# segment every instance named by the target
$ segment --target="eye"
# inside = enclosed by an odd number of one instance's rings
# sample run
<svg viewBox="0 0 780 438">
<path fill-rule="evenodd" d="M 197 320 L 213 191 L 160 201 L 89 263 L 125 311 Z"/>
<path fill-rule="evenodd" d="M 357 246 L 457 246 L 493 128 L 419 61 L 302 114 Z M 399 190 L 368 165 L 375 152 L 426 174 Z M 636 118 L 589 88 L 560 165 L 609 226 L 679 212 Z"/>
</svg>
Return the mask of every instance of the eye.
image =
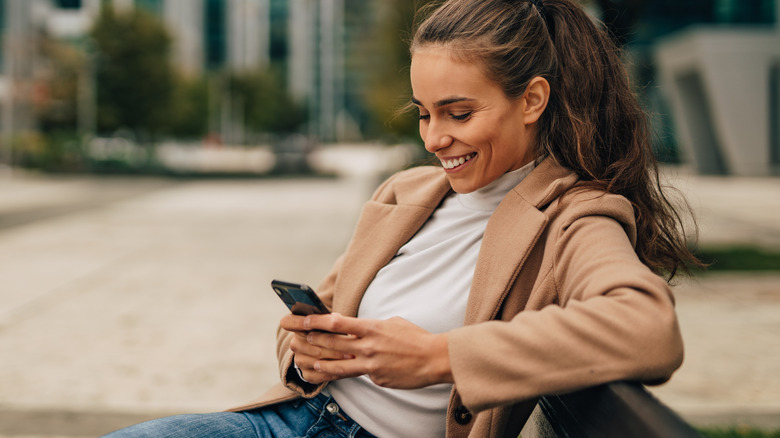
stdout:
<svg viewBox="0 0 780 438">
<path fill-rule="evenodd" d="M 455 120 L 458 121 L 464 121 L 468 119 L 472 114 L 473 112 L 470 111 L 465 113 L 459 114 L 451 114 L 450 117 Z"/>
<path fill-rule="evenodd" d="M 428 120 L 430 119 L 430 115 L 428 114 L 420 114 L 419 116 L 419 120 Z"/>
</svg>

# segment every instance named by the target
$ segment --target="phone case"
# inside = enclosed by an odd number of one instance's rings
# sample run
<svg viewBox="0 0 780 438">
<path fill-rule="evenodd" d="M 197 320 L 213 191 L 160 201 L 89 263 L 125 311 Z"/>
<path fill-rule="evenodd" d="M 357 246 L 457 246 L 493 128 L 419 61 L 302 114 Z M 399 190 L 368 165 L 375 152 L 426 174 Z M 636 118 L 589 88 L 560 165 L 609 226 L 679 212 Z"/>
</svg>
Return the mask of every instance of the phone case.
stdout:
<svg viewBox="0 0 780 438">
<path fill-rule="evenodd" d="M 292 313 L 298 315 L 321 314 L 331 313 L 328 309 L 316 294 L 310 286 L 303 284 L 286 282 L 278 280 L 273 280 L 271 285 L 277 296 L 282 300 Z"/>
</svg>

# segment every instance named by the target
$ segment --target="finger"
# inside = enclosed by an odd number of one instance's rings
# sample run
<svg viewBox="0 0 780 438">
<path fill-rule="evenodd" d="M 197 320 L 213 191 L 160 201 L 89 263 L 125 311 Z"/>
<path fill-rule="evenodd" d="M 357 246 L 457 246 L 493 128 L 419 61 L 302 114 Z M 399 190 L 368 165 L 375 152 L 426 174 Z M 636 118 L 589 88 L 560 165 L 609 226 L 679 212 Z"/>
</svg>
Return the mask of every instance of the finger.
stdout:
<svg viewBox="0 0 780 438">
<path fill-rule="evenodd" d="M 375 320 L 362 320 L 357 318 L 344 316 L 336 313 L 322 315 L 310 315 L 304 318 L 304 326 L 310 330 L 316 330 L 334 333 L 349 334 L 359 337 L 363 337 L 374 328 Z"/>
<path fill-rule="evenodd" d="M 316 359 L 342 359 L 351 357 L 350 355 L 346 355 L 342 352 L 325 348 L 309 343 L 304 337 L 296 335 L 290 342 L 290 349 L 297 355 L 303 355 L 310 356 Z"/>
<path fill-rule="evenodd" d="M 308 382 L 314 384 L 318 384 L 338 379 L 339 377 L 317 371 L 312 367 L 316 360 L 312 358 L 304 356 L 298 357 L 296 355 L 295 361 L 296 365 L 300 371 L 301 376 Z"/>
<path fill-rule="evenodd" d="M 310 329 L 305 328 L 305 317 L 297 315 L 291 314 L 286 314 L 280 321 L 280 327 L 287 331 L 296 332 L 306 332 Z"/>
<path fill-rule="evenodd" d="M 360 339 L 352 335 L 348 335 L 334 334 L 326 332 L 313 331 L 307 334 L 305 340 L 308 344 L 338 353 L 338 357 L 333 357 L 333 359 L 351 359 L 359 352 L 360 346 L 357 342 Z"/>
<path fill-rule="evenodd" d="M 318 361 L 323 361 L 327 362 L 329 360 L 322 360 L 314 357 L 303 355 L 296 355 L 294 358 L 294 362 L 301 372 L 302 376 L 310 383 L 321 383 L 339 379 L 343 377 L 316 370 L 314 366 Z"/>
<path fill-rule="evenodd" d="M 339 377 L 325 374 L 314 371 L 303 371 L 302 369 L 301 373 L 305 381 L 312 384 L 320 384 L 340 379 Z"/>
<path fill-rule="evenodd" d="M 343 378 L 356 377 L 367 374 L 367 370 L 362 367 L 360 361 L 353 359 L 349 359 L 345 360 L 317 360 L 312 364 L 314 371 L 327 375 L 334 376 L 338 378 Z"/>
</svg>

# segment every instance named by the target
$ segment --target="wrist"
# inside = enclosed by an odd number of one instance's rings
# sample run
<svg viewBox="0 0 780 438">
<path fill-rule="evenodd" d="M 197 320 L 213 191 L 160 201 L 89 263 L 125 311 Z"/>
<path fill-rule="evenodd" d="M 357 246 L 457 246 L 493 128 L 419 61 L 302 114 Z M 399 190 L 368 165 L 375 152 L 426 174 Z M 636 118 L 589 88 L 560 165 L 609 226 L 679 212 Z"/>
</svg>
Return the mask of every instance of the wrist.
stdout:
<svg viewBox="0 0 780 438">
<path fill-rule="evenodd" d="M 432 347 L 429 351 L 433 352 L 433 357 L 431 363 L 433 366 L 432 373 L 437 383 L 454 383 L 454 375 L 453 377 L 449 356 L 447 334 L 433 334 Z"/>
</svg>

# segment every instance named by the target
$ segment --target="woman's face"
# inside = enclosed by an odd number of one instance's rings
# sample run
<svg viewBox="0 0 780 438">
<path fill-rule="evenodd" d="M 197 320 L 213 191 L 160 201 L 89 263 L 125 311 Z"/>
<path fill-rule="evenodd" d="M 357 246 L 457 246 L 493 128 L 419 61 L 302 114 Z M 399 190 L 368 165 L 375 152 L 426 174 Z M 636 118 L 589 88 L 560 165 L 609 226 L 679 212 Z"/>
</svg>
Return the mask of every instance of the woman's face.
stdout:
<svg viewBox="0 0 780 438">
<path fill-rule="evenodd" d="M 468 193 L 485 186 L 509 171 L 516 170 L 533 160 L 531 133 L 525 123 L 523 116 L 527 100 L 521 98 L 509 100 L 498 85 L 484 76 L 479 66 L 473 63 L 461 62 L 451 57 L 445 48 L 425 48 L 414 51 L 411 64 L 412 102 L 419 107 L 420 115 L 419 129 L 427 151 L 436 155 L 442 164 L 452 187 L 457 193 Z"/>
</svg>

